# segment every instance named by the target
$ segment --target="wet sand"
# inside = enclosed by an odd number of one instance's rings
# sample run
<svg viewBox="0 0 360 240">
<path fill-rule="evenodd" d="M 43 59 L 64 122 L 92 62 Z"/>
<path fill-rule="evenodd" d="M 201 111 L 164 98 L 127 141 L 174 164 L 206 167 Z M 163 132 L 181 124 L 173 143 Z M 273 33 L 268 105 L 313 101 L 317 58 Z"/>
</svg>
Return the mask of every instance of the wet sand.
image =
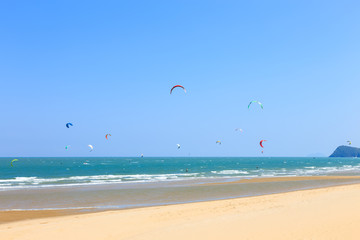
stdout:
<svg viewBox="0 0 360 240">
<path fill-rule="evenodd" d="M 266 184 L 276 182 L 283 183 L 287 186 L 289 186 L 293 183 L 297 182 L 301 182 L 302 185 L 296 185 L 296 187 L 307 188 L 306 186 L 310 186 L 310 189 L 324 188 L 329 186 L 322 187 L 308 184 L 315 181 L 319 182 L 328 180 L 332 181 L 339 180 L 339 181 L 330 183 L 330 187 L 336 185 L 346 185 L 359 183 L 360 176 L 302 176 L 300 177 L 280 177 L 262 178 L 244 179 L 227 182 L 215 182 L 200 184 L 194 184 L 201 187 L 196 187 L 193 191 L 198 192 L 198 198 L 210 196 L 210 193 L 216 192 L 218 196 L 224 196 L 217 199 L 228 199 L 234 197 L 229 197 L 227 190 L 226 192 L 226 187 L 237 186 L 230 191 L 233 192 L 240 191 L 237 184 L 260 184 L 264 188 L 271 191 L 260 195 L 264 195 L 273 194 L 271 187 L 275 187 L 275 189 L 280 189 L 280 186 L 268 185 Z M 53 217 L 72 215 L 87 214 L 97 212 L 102 212 L 115 210 L 120 208 L 81 208 L 77 209 L 53 210 L 30 210 L 0 211 L 0 224 L 3 224 L 16 221 L 28 220 L 41 218 L 41 219 Z M 29 194 L 37 195 L 43 199 L 50 199 L 48 198 L 44 198 L 46 189 L 39 192 L 30 191 L 24 195 L 15 195 L 16 199 L 28 198 L 31 203 L 34 199 L 31 199 Z M 181 201 L 186 202 L 186 198 L 176 198 L 180 195 L 176 195 L 179 191 L 177 188 L 175 192 L 170 192 L 174 199 L 174 203 L 161 203 L 161 201 L 152 205 L 167 205 L 176 204 L 176 201 L 181 204 Z M 62 196 L 74 195 L 77 190 L 78 189 L 71 189 L 70 193 L 57 195 L 54 190 L 50 190 L 49 194 L 58 198 Z M 119 209 L 131 208 L 148 207 L 152 204 L 140 206 L 130 207 L 121 208 Z M 298 191 L 296 190 L 286 190 L 286 187 L 279 192 L 285 192 Z M 203 202 L 207 200 L 198 200 L 193 200 L 187 202 Z M 159 197 L 167 197 L 168 193 L 163 195 L 159 195 Z M 188 191 L 182 194 L 194 194 Z M 256 187 L 254 185 L 249 185 L 248 188 Z M 201 186 L 207 187 L 206 192 Z M 64 198 L 67 202 L 72 199 Z M 78 200 L 80 196 L 75 195 Z M 3 195 L 2 203 L 5 199 Z M 90 196 L 94 196 L 96 192 Z M 253 196 L 259 195 L 255 193 Z M 350 181 L 355 180 L 355 183 Z"/>
<path fill-rule="evenodd" d="M 34 219 L 54 217 L 72 215 L 79 214 L 83 214 L 81 211 L 77 210 L 36 210 L 32 211 L 0 211 L 0 224 L 2 224 L 17 221 Z"/>
</svg>

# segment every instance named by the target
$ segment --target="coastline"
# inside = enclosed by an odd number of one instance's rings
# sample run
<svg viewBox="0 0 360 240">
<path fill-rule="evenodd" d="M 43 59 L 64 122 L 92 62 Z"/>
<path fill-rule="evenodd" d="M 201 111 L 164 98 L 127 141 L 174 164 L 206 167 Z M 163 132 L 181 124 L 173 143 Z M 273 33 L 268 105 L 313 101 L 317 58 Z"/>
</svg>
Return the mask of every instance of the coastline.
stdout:
<svg viewBox="0 0 360 240">
<path fill-rule="evenodd" d="M 327 186 L 325 185 L 314 186 L 310 185 L 299 189 L 291 189 L 278 192 L 273 192 L 237 197 L 232 197 L 224 196 L 223 198 L 211 199 L 206 200 L 206 199 L 173 203 L 165 203 L 151 204 L 133 207 L 115 208 L 88 208 L 84 207 L 64 209 L 47 209 L 39 210 L 35 209 L 25 210 L 17 210 L 19 209 L 0 211 L 0 225 L 12 222 L 36 219 L 41 219 L 73 215 L 77 215 L 90 214 L 98 212 L 120 211 L 124 210 L 156 207 L 176 205 L 198 203 L 210 202 L 235 199 L 249 198 L 257 196 L 263 196 L 308 190 L 312 190 L 330 188 L 337 186 L 342 186 L 359 184 L 360 176 L 300 176 L 298 177 L 280 177 L 260 178 L 246 179 L 224 182 L 216 182 L 195 184 L 201 186 L 227 186 L 252 183 L 281 183 L 290 184 L 293 182 L 302 182 L 307 186 L 307 182 L 333 180 L 341 180 L 348 181 L 354 180 L 357 182 L 334 182 Z"/>
<path fill-rule="evenodd" d="M 47 239 L 51 235 L 53 239 L 135 239 L 182 239 L 186 238 L 199 239 L 292 239 L 356 239 L 360 232 L 360 184 L 347 185 L 251 197 L 193 203 L 121 210 L 66 216 L 61 216 L 43 219 L 36 219 L 17 222 L 12 222 L 0 225 L 0 239 Z"/>
</svg>

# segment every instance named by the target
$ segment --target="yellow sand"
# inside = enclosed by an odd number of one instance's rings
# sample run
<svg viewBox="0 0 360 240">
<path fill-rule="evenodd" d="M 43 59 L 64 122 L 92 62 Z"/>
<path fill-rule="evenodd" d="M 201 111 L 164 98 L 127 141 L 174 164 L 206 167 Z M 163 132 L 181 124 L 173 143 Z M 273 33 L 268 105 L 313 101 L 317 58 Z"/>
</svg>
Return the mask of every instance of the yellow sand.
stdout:
<svg viewBox="0 0 360 240">
<path fill-rule="evenodd" d="M 228 200 L 134 209 L 39 219 L 8 223 L 0 225 L 0 240 L 15 239 L 50 240 L 93 239 L 100 240 L 104 239 L 109 240 L 132 239 L 154 240 L 215 239 L 234 239 L 238 240 L 249 239 L 327 239 L 360 239 L 360 184 L 301 191 L 263 196 Z"/>
</svg>

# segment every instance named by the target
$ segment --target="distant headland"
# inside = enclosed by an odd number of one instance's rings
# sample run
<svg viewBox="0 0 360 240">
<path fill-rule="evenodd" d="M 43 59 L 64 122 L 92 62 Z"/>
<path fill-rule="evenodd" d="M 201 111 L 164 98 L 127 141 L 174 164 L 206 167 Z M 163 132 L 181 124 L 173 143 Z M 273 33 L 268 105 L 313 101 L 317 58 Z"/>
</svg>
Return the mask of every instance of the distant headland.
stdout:
<svg viewBox="0 0 360 240">
<path fill-rule="evenodd" d="M 360 148 L 353 147 L 349 146 L 340 146 L 335 149 L 335 151 L 328 157 L 360 157 Z"/>
</svg>

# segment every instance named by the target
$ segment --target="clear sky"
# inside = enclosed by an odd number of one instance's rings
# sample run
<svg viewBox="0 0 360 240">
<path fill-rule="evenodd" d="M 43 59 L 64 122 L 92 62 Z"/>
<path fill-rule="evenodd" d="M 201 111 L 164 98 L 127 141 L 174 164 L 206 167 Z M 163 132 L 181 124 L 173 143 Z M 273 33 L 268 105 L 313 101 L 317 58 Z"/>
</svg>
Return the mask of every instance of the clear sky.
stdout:
<svg viewBox="0 0 360 240">
<path fill-rule="evenodd" d="M 360 96 L 360 1 L 195 1 L 63 1 L 9 1 L 0 1 L 0 156 L 138 156 L 142 153 L 146 156 L 262 156 L 259 141 L 265 139 L 263 156 L 306 156 L 320 153 L 327 156 L 338 146 L 351 139 L 354 146 L 360 146 Z M 263 110 L 254 104 L 249 111 L 246 106 L 252 100 L 260 100 L 264 106 Z M 170 96 L 169 91 L 174 84 L 182 84 L 187 90 L 187 94 L 177 88 Z M 65 126 L 68 121 L 75 125 L 68 130 Z M 112 133 L 111 139 L 106 142 L 105 133 Z M 89 153 L 88 144 L 94 145 L 94 151 Z M 243 133 L 235 132 L 234 128 L 243 128 Z M 218 140 L 223 141 L 221 146 L 214 144 Z M 72 145 L 68 151 L 63 148 L 67 145 Z M 181 144 L 180 150 L 175 146 Z"/>
</svg>

